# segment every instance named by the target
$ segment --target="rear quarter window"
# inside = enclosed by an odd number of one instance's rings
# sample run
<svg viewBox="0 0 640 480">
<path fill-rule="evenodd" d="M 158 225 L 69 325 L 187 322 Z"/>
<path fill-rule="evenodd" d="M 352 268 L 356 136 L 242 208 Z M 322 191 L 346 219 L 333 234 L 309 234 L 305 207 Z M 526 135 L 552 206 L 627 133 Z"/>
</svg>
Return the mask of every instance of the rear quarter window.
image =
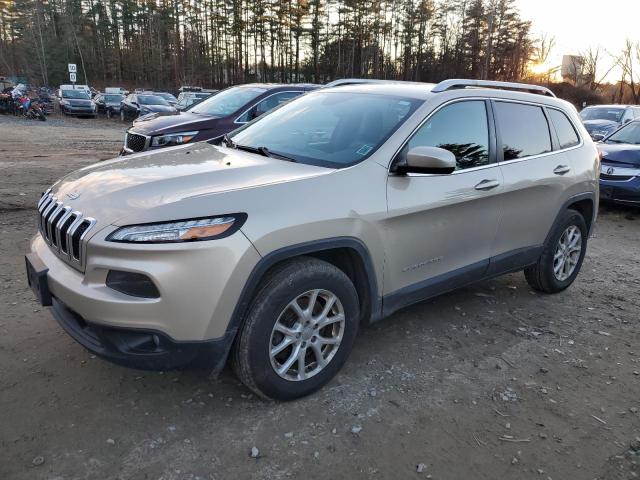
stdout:
<svg viewBox="0 0 640 480">
<path fill-rule="evenodd" d="M 523 104 L 498 101 L 495 105 L 496 116 L 501 138 L 504 161 L 519 159 L 551 152 L 552 148 L 549 126 L 542 108 L 534 105 Z"/>
<path fill-rule="evenodd" d="M 550 108 L 547 110 L 550 118 L 554 126 L 558 137 L 560 149 L 569 148 L 577 145 L 580 143 L 580 139 L 573 125 L 566 115 L 561 111 Z"/>
</svg>

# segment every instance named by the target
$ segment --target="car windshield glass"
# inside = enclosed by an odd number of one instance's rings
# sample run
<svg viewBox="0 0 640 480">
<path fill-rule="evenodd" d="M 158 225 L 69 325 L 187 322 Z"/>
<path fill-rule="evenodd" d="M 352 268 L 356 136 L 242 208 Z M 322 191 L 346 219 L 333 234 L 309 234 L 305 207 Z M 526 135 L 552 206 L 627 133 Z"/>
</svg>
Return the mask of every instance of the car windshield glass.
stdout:
<svg viewBox="0 0 640 480">
<path fill-rule="evenodd" d="M 615 143 L 636 144 L 640 144 L 640 122 L 633 122 L 620 129 L 614 133 L 605 140 L 605 143 Z"/>
<path fill-rule="evenodd" d="M 199 114 L 217 116 L 227 116 L 239 110 L 249 102 L 268 90 L 263 88 L 253 87 L 233 87 L 223 91 L 208 99 L 200 103 L 190 111 Z"/>
<path fill-rule="evenodd" d="M 372 94 L 319 91 L 302 96 L 275 109 L 258 120 L 237 131 L 231 138 L 237 145 L 256 149 L 264 146 L 276 157 L 280 155 L 288 157 L 302 163 L 336 168 L 340 168 L 356 164 L 374 153 L 415 110 L 424 101 L 408 98 Z"/>
<path fill-rule="evenodd" d="M 176 96 L 175 98 L 172 94 L 164 92 L 156 93 L 156 95 L 168 101 L 177 101 Z"/>
<path fill-rule="evenodd" d="M 624 109 L 618 108 L 592 107 L 594 108 L 587 108 L 581 111 L 580 114 L 582 120 L 607 120 L 619 123 L 624 113 Z"/>
<path fill-rule="evenodd" d="M 62 97 L 64 98 L 75 99 L 83 99 L 87 100 L 89 99 L 89 95 L 85 92 L 81 90 L 62 90 Z"/>
<path fill-rule="evenodd" d="M 162 105 L 167 106 L 169 105 L 167 101 L 157 95 L 138 95 L 138 103 L 142 105 Z"/>
<path fill-rule="evenodd" d="M 109 94 L 104 96 L 105 101 L 111 103 L 119 103 L 123 98 L 123 96 L 114 94 L 115 95 Z"/>
</svg>

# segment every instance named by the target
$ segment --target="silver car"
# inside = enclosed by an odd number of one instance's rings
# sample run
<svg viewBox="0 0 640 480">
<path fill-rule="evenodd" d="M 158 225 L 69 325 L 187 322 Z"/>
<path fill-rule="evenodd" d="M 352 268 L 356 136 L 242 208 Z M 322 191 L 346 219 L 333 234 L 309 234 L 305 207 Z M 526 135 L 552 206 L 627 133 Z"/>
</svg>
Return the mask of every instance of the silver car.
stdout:
<svg viewBox="0 0 640 480">
<path fill-rule="evenodd" d="M 29 283 L 43 305 L 48 305 L 61 326 L 87 349 L 111 361 L 140 368 L 173 368 L 202 361 L 216 372 L 230 359 L 241 381 L 265 398 L 285 400 L 309 394 L 328 382 L 346 361 L 360 327 L 388 316 L 399 309 L 450 290 L 505 273 L 523 270 L 531 287 L 551 294 L 569 287 L 579 272 L 598 207 L 598 154 L 573 107 L 542 87 L 451 79 L 437 85 L 392 83 L 349 84 L 313 91 L 236 130 L 220 145 L 194 143 L 102 162 L 67 175 L 46 191 L 38 203 L 39 229 L 26 258 Z"/>
</svg>

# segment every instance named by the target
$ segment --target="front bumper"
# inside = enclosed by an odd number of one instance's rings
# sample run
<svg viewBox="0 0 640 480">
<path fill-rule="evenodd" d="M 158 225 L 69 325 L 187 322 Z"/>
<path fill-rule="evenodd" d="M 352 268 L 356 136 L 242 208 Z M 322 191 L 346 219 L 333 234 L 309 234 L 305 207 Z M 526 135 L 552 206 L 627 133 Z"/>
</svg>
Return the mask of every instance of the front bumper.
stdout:
<svg viewBox="0 0 640 480">
<path fill-rule="evenodd" d="M 640 206 L 640 176 L 622 181 L 600 179 L 600 196 L 601 200 L 635 206 Z"/>
<path fill-rule="evenodd" d="M 123 366 L 146 370 L 166 370 L 195 365 L 207 368 L 216 372 L 221 370 L 235 337 L 229 332 L 219 339 L 200 342 L 177 342 L 161 332 L 141 330 L 107 327 L 89 322 L 54 296 L 51 312 L 63 329 L 75 340 L 88 350 L 104 359 Z"/>
<path fill-rule="evenodd" d="M 63 106 L 64 112 L 68 115 L 96 115 L 97 112 L 96 109 L 81 107 L 77 107 L 65 106 L 64 108 Z"/>
</svg>

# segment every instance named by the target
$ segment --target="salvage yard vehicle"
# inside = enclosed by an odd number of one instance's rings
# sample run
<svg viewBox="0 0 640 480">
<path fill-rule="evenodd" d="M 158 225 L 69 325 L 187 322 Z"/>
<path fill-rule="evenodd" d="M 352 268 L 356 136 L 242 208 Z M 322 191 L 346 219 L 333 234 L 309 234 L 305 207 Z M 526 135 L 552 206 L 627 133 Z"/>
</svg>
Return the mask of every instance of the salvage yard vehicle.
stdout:
<svg viewBox="0 0 640 480">
<path fill-rule="evenodd" d="M 600 198 L 617 203 L 640 207 L 640 119 L 625 125 L 607 137 L 597 146 L 601 156 L 600 191 Z"/>
<path fill-rule="evenodd" d="M 115 117 L 119 116 L 120 106 L 125 96 L 121 94 L 105 93 L 100 93 L 94 97 L 94 102 L 96 105 L 98 113 L 104 113 L 109 118 Z"/>
<path fill-rule="evenodd" d="M 640 119 L 640 107 L 627 105 L 597 105 L 584 108 L 579 114 L 587 131 L 594 140 L 600 140 L 610 134 L 621 126 L 636 119 Z"/>
<path fill-rule="evenodd" d="M 257 118 L 273 108 L 317 87 L 316 85 L 303 84 L 299 85 L 247 84 L 226 89 L 184 112 L 172 117 L 151 117 L 135 123 L 127 132 L 121 155 L 200 141 L 219 141 L 223 135 Z"/>
<path fill-rule="evenodd" d="M 345 362 L 361 326 L 389 316 L 396 310 L 468 284 L 522 269 L 531 288 L 552 294 L 570 287 L 580 270 L 598 207 L 599 156 L 574 108 L 543 87 L 510 83 L 450 79 L 436 85 L 388 83 L 350 85 L 316 90 L 285 104 L 228 135 L 220 146 L 202 142 L 110 160 L 70 173 L 44 192 L 38 204 L 39 232 L 32 240 L 26 262 L 28 281 L 40 301 L 75 340 L 99 356 L 127 366 L 166 369 L 203 361 L 217 373 L 229 358 L 243 384 L 264 398 L 287 400 L 310 394 L 333 378 Z"/>
<path fill-rule="evenodd" d="M 120 117 L 121 121 L 131 120 L 148 114 L 167 115 L 173 115 L 177 113 L 177 109 L 169 104 L 164 98 L 152 93 L 133 93 L 123 99 L 120 106 Z"/>
<path fill-rule="evenodd" d="M 187 110 L 191 107 L 210 97 L 218 91 L 212 91 L 185 92 L 179 93 L 178 100 L 176 107 L 178 110 L 183 111 Z"/>
<path fill-rule="evenodd" d="M 62 114 L 67 115 L 71 115 L 92 117 L 96 117 L 97 109 L 95 104 L 91 99 L 89 95 L 85 90 L 79 89 L 61 89 L 60 94 L 59 107 Z"/>
</svg>

